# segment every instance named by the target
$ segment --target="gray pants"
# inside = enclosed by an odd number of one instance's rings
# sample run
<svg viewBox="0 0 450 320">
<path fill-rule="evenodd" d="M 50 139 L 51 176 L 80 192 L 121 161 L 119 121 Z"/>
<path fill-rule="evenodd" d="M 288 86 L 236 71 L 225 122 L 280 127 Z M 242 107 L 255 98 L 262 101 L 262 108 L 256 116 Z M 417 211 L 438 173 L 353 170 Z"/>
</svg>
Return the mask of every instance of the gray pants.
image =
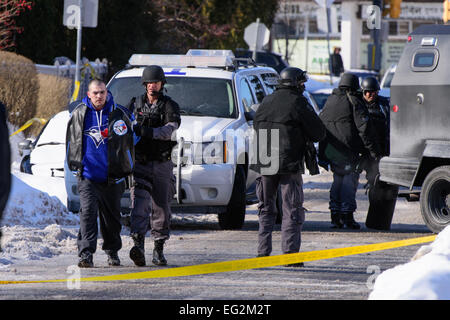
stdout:
<svg viewBox="0 0 450 320">
<path fill-rule="evenodd" d="M 175 178 L 173 174 L 173 162 L 171 160 L 163 162 L 155 161 L 150 161 L 146 163 L 136 163 L 134 174 L 134 183 L 130 190 L 131 204 L 130 227 L 131 233 L 137 233 L 145 236 L 150 226 L 151 228 L 151 234 L 154 240 L 169 239 L 170 233 L 170 224 L 171 212 L 169 203 L 175 192 Z"/>
<path fill-rule="evenodd" d="M 299 252 L 301 241 L 301 231 L 305 218 L 303 203 L 304 199 L 303 194 L 301 173 L 297 174 L 280 174 L 269 176 L 262 176 L 256 180 L 256 191 L 260 202 L 259 211 L 258 255 L 270 255 L 272 248 L 272 233 L 276 218 L 275 199 L 279 185 L 281 189 L 282 205 L 282 224 L 281 229 L 282 253 L 294 253 Z"/>
<path fill-rule="evenodd" d="M 80 204 L 81 208 L 80 217 L 80 226 L 77 243 L 79 256 L 83 250 L 88 250 L 92 253 L 95 253 L 97 246 L 97 241 L 98 229 L 97 218 L 99 217 L 100 230 L 103 238 L 103 244 L 102 249 L 107 252 L 120 250 L 122 246 L 121 238 L 120 234 L 121 230 L 120 200 L 124 191 L 125 187 L 123 182 L 116 184 L 98 183 L 82 178 L 78 178 L 78 190 L 80 197 Z"/>
</svg>

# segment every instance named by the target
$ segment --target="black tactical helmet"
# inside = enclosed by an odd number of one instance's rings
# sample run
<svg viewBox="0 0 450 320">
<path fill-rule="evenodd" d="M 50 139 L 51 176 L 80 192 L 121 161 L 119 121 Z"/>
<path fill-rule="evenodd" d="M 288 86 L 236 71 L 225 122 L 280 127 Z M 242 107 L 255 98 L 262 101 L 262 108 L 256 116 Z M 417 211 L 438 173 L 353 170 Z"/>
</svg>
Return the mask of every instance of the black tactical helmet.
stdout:
<svg viewBox="0 0 450 320">
<path fill-rule="evenodd" d="M 284 69 L 283 69 L 280 74 L 280 78 L 279 82 L 280 86 L 292 87 L 296 87 L 298 86 L 300 82 L 306 82 L 308 79 L 306 72 L 298 68 L 292 67 L 288 67 Z"/>
<path fill-rule="evenodd" d="M 363 91 L 376 91 L 380 90 L 379 82 L 378 81 L 375 77 L 371 76 L 367 76 L 369 77 L 364 78 L 362 82 L 361 83 L 361 87 Z"/>
<path fill-rule="evenodd" d="M 359 89 L 359 80 L 357 76 L 351 73 L 344 73 L 341 77 L 341 79 L 339 83 L 339 87 L 342 87 L 349 88 L 356 91 L 357 90 Z"/>
<path fill-rule="evenodd" d="M 154 65 L 152 65 L 145 68 L 142 75 L 141 80 L 144 85 L 149 82 L 156 82 L 160 81 L 164 84 L 166 81 L 165 75 L 163 70 L 160 66 Z"/>
</svg>

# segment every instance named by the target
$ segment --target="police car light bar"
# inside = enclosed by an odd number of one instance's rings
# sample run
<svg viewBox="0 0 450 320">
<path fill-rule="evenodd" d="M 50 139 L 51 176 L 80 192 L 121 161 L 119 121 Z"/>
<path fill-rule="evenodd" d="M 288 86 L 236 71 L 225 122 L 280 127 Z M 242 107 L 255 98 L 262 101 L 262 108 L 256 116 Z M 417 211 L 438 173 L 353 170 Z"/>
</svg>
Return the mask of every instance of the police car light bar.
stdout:
<svg viewBox="0 0 450 320">
<path fill-rule="evenodd" d="M 191 50 L 185 55 L 172 55 L 150 54 L 133 54 L 129 60 L 129 64 L 133 66 L 154 65 L 158 65 L 162 67 L 228 67 L 233 65 L 233 60 L 234 56 L 230 50 Z M 205 51 L 216 51 L 214 52 L 207 52 Z"/>
<path fill-rule="evenodd" d="M 185 54 L 188 56 L 227 56 L 232 58 L 236 57 L 235 56 L 231 50 L 223 50 L 215 49 L 211 50 L 201 49 L 189 49 L 187 53 Z"/>
</svg>

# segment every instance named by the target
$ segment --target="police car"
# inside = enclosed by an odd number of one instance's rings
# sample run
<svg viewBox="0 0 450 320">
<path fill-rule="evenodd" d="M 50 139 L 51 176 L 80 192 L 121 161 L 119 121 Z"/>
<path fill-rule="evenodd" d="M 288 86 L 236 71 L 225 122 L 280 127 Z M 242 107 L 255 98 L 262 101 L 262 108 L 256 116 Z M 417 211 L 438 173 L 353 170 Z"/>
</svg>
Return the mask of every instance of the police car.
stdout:
<svg viewBox="0 0 450 320">
<path fill-rule="evenodd" d="M 148 65 L 158 65 L 163 67 L 167 81 L 165 85 L 166 94 L 180 105 L 181 113 L 181 125 L 174 138 L 178 143 L 172 153 L 172 158 L 176 180 L 176 193 L 172 205 L 172 213 L 217 213 L 221 229 L 240 229 L 244 224 L 247 191 L 251 189 L 257 177 L 257 173 L 249 169 L 251 158 L 250 140 L 252 135 L 252 117 L 258 105 L 264 97 L 275 89 L 279 75 L 273 68 L 256 65 L 251 59 L 235 58 L 232 52 L 227 50 L 191 50 L 185 55 L 167 55 L 135 54 L 131 56 L 128 67 L 114 75 L 107 85 L 114 97 L 116 103 L 126 106 L 132 97 L 144 94 L 145 89 L 141 82 L 141 77 L 144 67 Z M 65 173 L 66 187 L 68 198 L 68 209 L 75 212 L 79 210 L 79 199 L 76 186 L 76 179 L 66 167 Z M 129 194 L 127 191 L 122 200 L 123 212 L 129 207 Z"/>
<path fill-rule="evenodd" d="M 411 199 L 418 198 L 416 193 L 420 191 L 420 204 L 422 216 L 428 228 L 434 232 L 440 232 L 445 226 L 450 225 L 450 138 L 449 131 L 450 115 L 449 111 L 450 91 L 449 63 L 450 59 L 450 25 L 421 25 L 409 35 L 401 57 L 396 67 L 390 88 L 390 117 L 391 121 L 390 130 L 390 156 L 380 159 L 380 180 L 408 188 L 404 195 Z"/>
</svg>

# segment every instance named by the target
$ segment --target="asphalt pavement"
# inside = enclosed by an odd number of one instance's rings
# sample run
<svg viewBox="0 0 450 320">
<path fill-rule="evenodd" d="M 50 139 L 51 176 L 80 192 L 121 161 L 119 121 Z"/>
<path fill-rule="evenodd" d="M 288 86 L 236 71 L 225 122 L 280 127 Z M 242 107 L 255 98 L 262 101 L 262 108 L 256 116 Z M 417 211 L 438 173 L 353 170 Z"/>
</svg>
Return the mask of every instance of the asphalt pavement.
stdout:
<svg viewBox="0 0 450 320">
<path fill-rule="evenodd" d="M 193 300 L 206 302 L 217 301 L 258 301 L 257 305 L 272 304 L 276 301 L 319 300 L 367 300 L 376 276 L 385 270 L 407 262 L 412 258 L 421 245 L 415 245 L 355 255 L 306 262 L 303 268 L 294 268 L 281 265 L 271 267 L 187 276 L 129 280 L 90 282 L 76 282 L 77 276 L 81 278 L 132 273 L 251 258 L 256 257 L 258 223 L 256 205 L 249 205 L 247 209 L 246 221 L 243 229 L 238 231 L 227 231 L 219 230 L 216 216 L 174 216 L 172 235 L 165 248 L 165 254 L 169 264 L 165 267 L 157 267 L 151 264 L 152 240 L 147 236 L 146 241 L 147 267 L 135 267 L 128 254 L 132 241 L 124 241 L 124 247 L 119 253 L 122 263 L 121 267 L 108 267 L 105 254 L 99 249 L 94 257 L 95 268 L 89 269 L 76 269 L 76 252 L 38 261 L 31 260 L 13 266 L 6 271 L 0 270 L 1 280 L 29 280 L 68 279 L 59 283 L 0 284 L 0 299 L 7 300 L 164 300 L 178 301 L 173 312 L 184 312 L 184 301 Z M 306 220 L 302 234 L 301 252 L 365 245 L 432 235 L 421 219 L 418 202 L 408 202 L 402 198 L 398 200 L 391 230 L 382 232 L 366 228 L 364 224 L 368 203 L 363 187 L 358 190 L 358 210 L 354 217 L 362 226 L 362 230 L 331 229 L 327 204 L 329 183 L 311 177 L 305 179 L 305 196 Z M 281 239 L 280 224 L 273 231 L 273 255 L 281 255 Z M 129 237 L 129 233 L 124 229 L 123 238 Z M 223 314 L 223 302 L 218 313 Z"/>
</svg>

